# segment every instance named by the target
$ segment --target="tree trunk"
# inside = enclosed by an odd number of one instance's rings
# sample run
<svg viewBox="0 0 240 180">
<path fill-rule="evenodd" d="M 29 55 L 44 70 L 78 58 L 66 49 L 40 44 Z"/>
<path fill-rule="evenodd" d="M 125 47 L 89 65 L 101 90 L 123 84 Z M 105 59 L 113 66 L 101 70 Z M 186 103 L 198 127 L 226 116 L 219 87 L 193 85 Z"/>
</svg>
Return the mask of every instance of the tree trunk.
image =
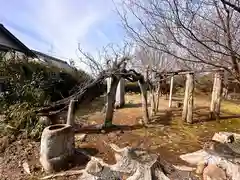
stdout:
<svg viewBox="0 0 240 180">
<path fill-rule="evenodd" d="M 107 95 L 106 114 L 104 123 L 104 127 L 107 127 L 112 126 L 113 115 L 114 111 L 115 100 L 117 87 L 119 82 L 119 79 L 115 77 L 112 77 L 111 81 L 111 85 L 109 91 Z"/>
<path fill-rule="evenodd" d="M 147 103 L 148 105 L 147 100 L 147 85 L 146 83 L 143 79 L 138 81 L 141 92 L 142 102 L 143 119 L 143 123 L 145 124 L 148 124 L 149 120 L 148 106 Z"/>
<path fill-rule="evenodd" d="M 156 101 L 154 88 L 152 86 L 151 91 L 151 116 L 154 116 L 156 113 Z"/>
</svg>

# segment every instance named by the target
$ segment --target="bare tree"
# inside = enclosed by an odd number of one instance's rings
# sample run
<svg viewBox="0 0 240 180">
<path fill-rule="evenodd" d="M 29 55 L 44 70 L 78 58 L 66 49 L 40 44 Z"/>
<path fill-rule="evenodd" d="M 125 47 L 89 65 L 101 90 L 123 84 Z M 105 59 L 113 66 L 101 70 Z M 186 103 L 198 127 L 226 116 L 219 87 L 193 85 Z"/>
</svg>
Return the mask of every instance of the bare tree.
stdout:
<svg viewBox="0 0 240 180">
<path fill-rule="evenodd" d="M 83 58 L 81 58 L 81 62 L 83 62 L 88 65 L 94 74 L 96 74 L 96 77 L 101 77 L 102 75 L 106 78 L 111 78 L 111 85 L 109 90 L 107 94 L 106 112 L 104 124 L 104 127 L 112 126 L 112 124 L 114 109 L 117 86 L 121 78 L 127 79 L 128 80 L 134 82 L 138 81 L 139 83 L 142 94 L 142 98 L 143 112 L 144 113 L 143 117 L 144 123 L 148 123 L 149 119 L 147 105 L 147 95 L 146 97 L 147 90 L 146 85 L 146 81 L 143 75 L 132 69 L 127 70 L 127 64 L 133 59 L 131 55 L 131 46 L 127 43 L 122 47 L 117 47 L 112 44 L 108 45 L 108 46 L 103 48 L 103 52 L 101 56 L 104 60 L 100 63 L 92 56 L 80 49 L 79 50 L 83 56 Z"/>
<path fill-rule="evenodd" d="M 221 2 L 228 6 L 232 8 L 236 11 L 240 13 L 239 1 L 238 0 L 236 5 L 236 3 L 231 3 L 230 1 L 222 0 L 221 1 Z"/>
<path fill-rule="evenodd" d="M 186 0 L 164 0 L 160 1 L 152 0 L 127 0 L 122 3 L 122 9 L 118 8 L 118 12 L 122 20 L 122 23 L 131 38 L 137 42 L 156 50 L 170 55 L 184 62 L 190 62 L 196 64 L 204 64 L 209 67 L 223 68 L 228 71 L 240 82 L 239 59 L 239 36 L 240 14 L 226 6 L 222 1 L 210 0 L 202 0 L 198 1 Z M 233 4 L 237 4 L 237 1 L 233 1 Z"/>
</svg>

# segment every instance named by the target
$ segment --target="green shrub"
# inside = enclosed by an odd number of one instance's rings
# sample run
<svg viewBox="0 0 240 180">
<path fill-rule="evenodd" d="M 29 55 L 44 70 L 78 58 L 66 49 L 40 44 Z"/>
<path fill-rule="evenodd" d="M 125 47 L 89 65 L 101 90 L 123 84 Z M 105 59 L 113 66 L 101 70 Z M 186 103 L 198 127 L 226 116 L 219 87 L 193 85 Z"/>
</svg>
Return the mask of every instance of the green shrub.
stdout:
<svg viewBox="0 0 240 180">
<path fill-rule="evenodd" d="M 138 82 L 126 82 L 125 87 L 125 91 L 128 92 L 140 93 L 141 92 L 140 88 L 138 84 Z"/>
<path fill-rule="evenodd" d="M 2 125 L 1 130 L 5 135 L 10 134 L 16 136 L 21 133 L 23 132 L 28 137 L 34 138 L 35 139 L 39 139 L 42 131 L 44 127 L 43 125 L 39 123 L 38 117 L 35 112 L 36 109 L 30 105 L 26 102 L 23 103 L 15 104 L 8 107 L 9 108 L 5 111 L 6 117 Z"/>
<path fill-rule="evenodd" d="M 5 134 L 9 134 L 17 135 L 23 132 L 29 137 L 34 138 L 39 138 L 43 127 L 38 121 L 38 118 L 35 112 L 37 108 L 69 96 L 74 93 L 74 88 L 78 85 L 92 78 L 83 71 L 77 71 L 73 74 L 69 74 L 57 68 L 49 67 L 39 63 L 35 62 L 28 62 L 20 60 L 7 60 L 2 59 L 0 62 L 0 76 L 5 77 L 6 79 L 5 88 L 5 92 L 0 98 L 0 111 L 6 115 L 6 119 L 2 122 L 0 122 L 0 127 L 1 133 Z"/>
</svg>

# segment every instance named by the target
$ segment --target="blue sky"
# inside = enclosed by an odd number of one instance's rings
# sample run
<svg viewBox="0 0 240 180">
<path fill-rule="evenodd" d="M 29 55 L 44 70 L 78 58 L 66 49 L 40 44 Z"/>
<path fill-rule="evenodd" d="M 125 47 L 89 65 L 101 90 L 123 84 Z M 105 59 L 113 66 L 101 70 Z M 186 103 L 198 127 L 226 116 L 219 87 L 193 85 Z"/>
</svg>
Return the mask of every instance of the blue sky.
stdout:
<svg viewBox="0 0 240 180">
<path fill-rule="evenodd" d="M 121 43 L 124 38 L 124 31 L 121 27 L 119 19 L 117 15 L 114 11 L 114 6 L 111 0 L 0 0 L 0 22 L 12 32 L 19 39 L 30 48 L 46 53 L 49 53 L 58 57 L 76 58 L 76 52 L 79 42 L 83 49 L 94 54 L 96 50 L 101 48 L 109 43 Z"/>
</svg>

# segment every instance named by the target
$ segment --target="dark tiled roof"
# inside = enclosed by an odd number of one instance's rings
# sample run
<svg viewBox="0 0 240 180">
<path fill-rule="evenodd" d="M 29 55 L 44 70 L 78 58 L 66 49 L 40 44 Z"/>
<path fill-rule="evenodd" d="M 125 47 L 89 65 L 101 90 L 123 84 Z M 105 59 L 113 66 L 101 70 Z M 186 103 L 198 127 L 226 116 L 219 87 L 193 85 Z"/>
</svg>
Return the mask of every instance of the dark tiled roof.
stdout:
<svg viewBox="0 0 240 180">
<path fill-rule="evenodd" d="M 35 54 L 40 56 L 48 58 L 55 61 L 63 63 L 67 65 L 69 65 L 67 62 L 62 60 L 55 57 L 53 57 L 44 53 L 34 50 L 32 50 Z"/>
<path fill-rule="evenodd" d="M 32 57 L 36 57 L 36 55 L 26 46 L 18 39 L 9 31 L 2 25 L 4 24 L 0 24 L 0 31 L 6 35 L 15 43 L 17 44 L 15 45 L 18 45 L 22 51 L 21 52 L 25 53 L 27 55 Z M 12 47 L 9 47 L 2 45 L 0 45 L 0 48 L 4 50 L 8 50 L 10 49 L 17 50 Z"/>
</svg>

